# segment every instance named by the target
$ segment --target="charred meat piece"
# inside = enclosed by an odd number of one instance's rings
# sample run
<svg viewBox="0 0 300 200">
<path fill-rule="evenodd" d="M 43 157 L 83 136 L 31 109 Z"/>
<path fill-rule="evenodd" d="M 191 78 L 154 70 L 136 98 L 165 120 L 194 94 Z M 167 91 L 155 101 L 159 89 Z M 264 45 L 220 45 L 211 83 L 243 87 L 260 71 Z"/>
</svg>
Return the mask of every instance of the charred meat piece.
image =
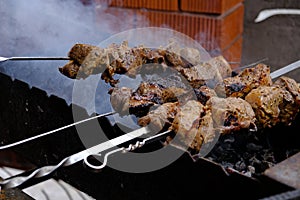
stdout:
<svg viewBox="0 0 300 200">
<path fill-rule="evenodd" d="M 136 99 L 137 100 L 142 99 L 146 99 L 157 104 L 161 104 L 169 102 L 173 102 L 180 101 L 183 95 L 184 96 L 187 92 L 187 91 L 181 88 L 172 86 L 170 87 L 166 87 L 157 83 L 151 82 L 142 82 L 139 86 L 137 90 L 133 93 L 132 98 Z"/>
<path fill-rule="evenodd" d="M 79 78 L 84 78 L 92 74 L 103 73 L 102 79 L 114 85 L 117 81 L 113 80 L 113 74 L 124 74 L 128 72 L 128 75 L 135 75 L 136 71 L 136 68 L 144 64 L 151 63 L 156 63 L 160 64 L 165 63 L 172 63 L 173 66 L 181 65 L 185 65 L 180 55 L 168 49 L 160 48 L 162 49 L 155 49 L 147 48 L 141 45 L 134 47 L 129 47 L 127 41 L 124 41 L 121 45 L 112 44 L 106 48 L 102 48 L 90 45 L 82 44 L 76 44 L 73 46 L 68 54 L 71 60 L 76 63 L 79 67 L 79 69 L 76 68 L 77 72 L 73 70 L 71 77 L 69 76 L 70 72 L 67 71 L 71 68 L 66 65 L 58 69 L 66 76 L 71 78 L 75 78 L 77 74 Z"/>
<path fill-rule="evenodd" d="M 60 68 L 59 69 L 60 72 L 70 78 L 75 79 L 77 75 L 78 71 L 80 67 L 81 66 L 74 61 L 72 60 L 68 62 L 64 67 Z"/>
<path fill-rule="evenodd" d="M 116 111 L 121 115 L 127 115 L 129 114 L 130 100 L 132 93 L 132 89 L 130 88 L 125 87 L 117 88 L 118 87 L 114 88 L 109 92 L 111 93 L 110 100 L 111 104 L 115 111 Z"/>
<path fill-rule="evenodd" d="M 132 97 L 137 100 L 144 99 L 154 102 L 157 104 L 162 104 L 163 102 L 162 96 L 164 88 L 162 85 L 150 82 L 142 82 L 137 89 L 136 92 L 133 93 Z"/>
<path fill-rule="evenodd" d="M 208 63 L 216 68 L 220 74 L 223 80 L 224 79 L 232 76 L 232 69 L 228 62 L 226 61 L 224 57 L 220 55 L 221 56 L 217 56 L 208 61 Z"/>
<path fill-rule="evenodd" d="M 138 117 L 144 116 L 148 113 L 151 106 L 163 104 L 170 102 L 181 102 L 191 98 L 185 89 L 173 87 L 167 88 L 159 84 L 150 82 L 142 82 L 134 92 L 132 89 L 125 87 L 118 88 L 118 87 L 113 88 L 110 92 L 111 94 L 110 98 L 112 107 L 118 112 L 122 115 L 134 114 Z M 187 98 L 184 96 L 188 96 Z"/>
<path fill-rule="evenodd" d="M 255 121 L 256 122 L 255 114 L 250 104 L 246 101 L 240 98 L 234 97 L 222 98 L 216 97 L 212 97 L 207 101 L 207 106 L 209 106 L 212 113 L 212 117 L 214 121 L 214 127 L 218 129 L 221 134 L 227 134 L 234 131 L 238 131 L 242 129 L 256 129 Z"/>
<path fill-rule="evenodd" d="M 138 119 L 138 124 L 141 126 L 147 126 L 149 125 L 151 129 L 157 132 L 170 127 L 173 121 L 178 109 L 178 102 L 173 102 L 175 103 L 165 103 L 161 105 L 150 111 L 147 115 L 142 117 Z"/>
<path fill-rule="evenodd" d="M 192 67 L 180 69 L 180 73 L 184 76 L 193 88 L 198 88 L 204 85 L 209 85 L 210 87 L 214 87 L 214 85 L 221 81 L 222 81 L 222 77 L 217 68 L 213 65 L 209 63 L 203 63 Z"/>
<path fill-rule="evenodd" d="M 257 119 L 257 123 L 259 127 L 266 128 L 270 128 L 279 124 L 290 125 L 295 118 L 299 110 L 299 104 L 296 103 L 291 93 L 277 85 L 272 86 L 261 86 L 253 90 L 246 96 L 245 100 L 250 103 L 254 110 Z"/>
<path fill-rule="evenodd" d="M 176 71 L 177 69 L 188 81 L 193 88 L 198 88 L 204 85 L 207 85 L 213 88 L 216 84 L 222 81 L 223 79 L 231 76 L 232 72 L 231 66 L 228 63 L 224 58 L 223 56 L 218 56 L 213 58 L 207 62 L 196 62 L 196 65 L 188 67 L 176 67 Z"/>
<path fill-rule="evenodd" d="M 171 129 L 175 132 L 178 137 L 179 141 L 180 142 L 185 146 L 195 150 L 199 151 L 203 142 L 203 136 L 199 128 L 200 124 L 200 119 L 201 117 L 204 113 L 204 107 L 200 102 L 193 100 L 187 102 L 182 106 L 180 106 L 178 111 L 173 121 Z"/>
<path fill-rule="evenodd" d="M 268 86 L 272 85 L 272 80 L 270 76 L 270 69 L 267 65 L 261 64 L 259 64 L 254 67 L 245 69 L 236 76 L 232 77 L 225 78 L 224 80 L 216 85 L 215 90 L 217 92 L 218 96 L 225 97 L 239 97 L 243 98 L 253 89 L 263 85 Z"/>
<path fill-rule="evenodd" d="M 70 50 L 68 54 L 69 58 L 73 61 L 79 65 L 81 65 L 85 59 L 92 51 L 96 50 L 100 50 L 100 48 L 96 46 L 85 44 L 75 44 Z"/>
<path fill-rule="evenodd" d="M 277 85 L 284 89 L 286 89 L 292 95 L 294 99 L 296 104 L 299 105 L 300 105 L 300 89 L 298 83 L 293 79 L 285 76 L 281 76 L 275 81 L 273 85 Z"/>
<path fill-rule="evenodd" d="M 147 114 L 151 106 L 153 106 L 155 103 L 146 98 L 143 98 L 143 96 L 133 95 L 134 94 L 131 88 L 124 87 L 118 88 L 117 87 L 112 89 L 110 98 L 111 104 L 114 110 L 118 112 L 120 115 L 124 115 L 133 114 L 137 116 L 143 116 Z"/>
<path fill-rule="evenodd" d="M 198 101 L 204 105 L 206 105 L 207 102 L 211 97 L 216 96 L 217 96 L 216 92 L 212 89 L 206 86 L 201 86 L 200 88 L 196 89 L 194 89 L 194 91 L 196 95 Z"/>
</svg>

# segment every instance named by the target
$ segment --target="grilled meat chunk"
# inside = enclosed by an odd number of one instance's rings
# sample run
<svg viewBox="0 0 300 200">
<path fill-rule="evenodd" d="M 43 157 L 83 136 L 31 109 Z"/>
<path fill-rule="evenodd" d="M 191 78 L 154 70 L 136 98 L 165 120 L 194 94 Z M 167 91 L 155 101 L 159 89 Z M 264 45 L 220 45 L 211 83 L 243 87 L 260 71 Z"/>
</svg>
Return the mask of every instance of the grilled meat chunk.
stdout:
<svg viewBox="0 0 300 200">
<path fill-rule="evenodd" d="M 222 81 L 222 79 L 221 75 L 218 70 L 215 66 L 210 64 L 211 63 L 203 63 L 192 67 L 186 68 L 182 68 L 180 71 L 180 72 L 187 80 L 193 88 L 198 88 L 204 85 L 208 85 L 211 87 L 212 87 L 217 83 L 221 81 Z"/>
<path fill-rule="evenodd" d="M 173 121 L 178 109 L 178 102 L 173 102 L 175 103 L 165 103 L 157 107 L 156 107 L 152 110 L 145 116 L 142 117 L 138 119 L 138 124 L 141 126 L 145 126 L 149 125 L 149 127 L 153 130 L 157 132 L 170 127 Z"/>
<path fill-rule="evenodd" d="M 164 104 L 170 102 L 181 102 L 185 101 L 190 98 L 191 98 L 187 91 L 181 88 L 172 87 L 166 88 L 158 83 L 148 82 L 142 82 L 134 92 L 132 89 L 125 87 L 120 88 L 116 87 L 111 90 L 111 96 L 110 96 L 112 107 L 118 112 L 122 115 L 133 114 L 139 117 L 146 115 L 148 113 L 151 106 Z"/>
<path fill-rule="evenodd" d="M 207 106 L 209 106 L 212 113 L 212 117 L 214 121 L 214 127 L 218 129 L 221 134 L 227 134 L 231 132 L 236 131 L 243 129 L 256 129 L 255 121 L 256 122 L 255 114 L 250 104 L 246 101 L 240 98 L 236 97 L 221 98 L 217 97 L 212 97 L 207 101 Z"/>
<path fill-rule="evenodd" d="M 70 59 L 72 61 L 78 64 L 79 65 L 81 65 L 88 55 L 94 50 L 100 50 L 100 48 L 99 47 L 87 44 L 75 44 L 70 50 L 68 54 L 68 56 Z"/>
<path fill-rule="evenodd" d="M 119 45 L 112 44 L 106 48 L 102 48 L 95 46 L 84 44 L 75 44 L 71 49 L 68 54 L 71 60 L 64 66 L 59 68 L 59 71 L 66 76 L 70 78 L 85 78 L 92 74 L 97 74 L 102 73 L 101 78 L 106 82 L 114 86 L 119 81 L 112 78 L 116 74 L 125 74 L 133 78 L 139 71 L 140 67 L 146 64 L 160 64 L 160 65 L 172 67 L 181 73 L 189 82 L 194 88 L 199 88 L 200 86 L 208 84 L 213 86 L 231 73 L 231 68 L 224 58 L 221 56 L 216 57 L 205 63 L 201 61 L 200 51 L 194 48 L 181 47 L 177 44 L 173 42 L 164 48 L 162 47 L 155 49 L 148 48 L 142 45 L 134 47 L 129 47 L 127 41 L 125 41 Z M 155 65 L 151 65 L 151 67 L 155 67 Z"/>
<path fill-rule="evenodd" d="M 180 65 L 186 65 L 182 60 L 180 55 L 163 48 L 159 49 L 155 49 L 147 48 L 141 45 L 136 47 L 129 47 L 127 41 L 124 41 L 121 45 L 112 44 L 106 48 L 102 48 L 90 45 L 82 44 L 77 44 L 73 46 L 68 54 L 71 60 L 76 63 L 79 67 L 79 69 L 73 70 L 72 76 L 69 76 L 70 73 L 67 71 L 71 68 L 66 65 L 58 69 L 66 76 L 72 78 L 79 76 L 76 78 L 84 78 L 92 74 L 103 73 L 101 77 L 104 80 L 114 86 L 116 82 L 113 78 L 113 74 L 123 74 L 128 73 L 129 76 L 136 74 L 136 68 L 144 64 L 151 63 L 171 63 L 175 66 Z M 75 73 L 77 70 L 77 74 Z"/>
<path fill-rule="evenodd" d="M 186 147 L 189 147 L 198 151 L 199 151 L 203 142 L 203 137 L 199 128 L 201 115 L 202 116 L 204 113 L 204 107 L 200 102 L 193 100 L 187 102 L 182 106 L 180 106 L 178 111 L 173 121 L 171 129 L 174 130 L 179 139 L 179 141 L 183 143 Z"/>
<path fill-rule="evenodd" d="M 188 81 L 193 88 L 198 88 L 204 85 L 208 85 L 213 88 L 216 84 L 220 82 L 225 78 L 230 77 L 232 73 L 232 69 L 231 68 L 227 61 L 222 56 L 218 56 L 213 58 L 207 62 L 197 62 L 196 65 L 187 67 L 183 67 L 179 66 L 175 69 L 180 72 Z"/>
<path fill-rule="evenodd" d="M 117 88 L 118 87 L 114 88 L 109 92 L 111 93 L 110 100 L 112 106 L 114 110 L 118 112 L 121 115 L 128 115 L 129 113 L 130 104 L 130 100 L 132 93 L 132 89 L 130 88 L 125 87 Z"/>
<path fill-rule="evenodd" d="M 252 68 L 247 68 L 240 72 L 237 76 L 225 78 L 225 79 L 216 85 L 215 90 L 217 92 L 218 96 L 225 97 L 239 97 L 243 98 L 253 89 L 264 85 L 268 86 L 272 85 L 272 80 L 270 76 L 270 70 L 269 66 L 263 64 L 259 64 Z"/>
<path fill-rule="evenodd" d="M 261 86 L 257 88 L 252 90 L 245 98 L 246 101 L 250 103 L 254 110 L 257 119 L 257 123 L 259 127 L 264 128 L 270 128 L 279 124 L 290 125 L 295 118 L 299 110 L 299 106 L 294 99 L 291 93 L 284 89 L 279 85 L 272 86 Z"/>
<path fill-rule="evenodd" d="M 194 89 L 194 91 L 196 95 L 198 101 L 204 105 L 206 105 L 207 102 L 211 97 L 216 96 L 217 96 L 216 92 L 212 89 L 206 86 L 201 86 L 200 88 L 196 89 Z"/>
<path fill-rule="evenodd" d="M 224 79 L 232 76 L 232 69 L 228 62 L 226 61 L 224 57 L 220 55 L 221 56 L 217 56 L 208 61 L 209 64 L 216 67 L 216 68 L 220 74 L 223 80 Z"/>
<path fill-rule="evenodd" d="M 74 61 L 75 60 L 70 60 L 64 67 L 60 68 L 59 69 L 60 72 L 70 78 L 75 79 L 77 75 L 78 71 L 80 67 L 81 66 Z"/>
<path fill-rule="evenodd" d="M 147 97 L 137 95 L 137 93 L 133 92 L 131 88 L 124 87 L 118 88 L 116 87 L 112 89 L 110 98 L 111 104 L 114 110 L 118 112 L 121 116 L 124 115 L 133 114 L 137 116 L 143 116 L 147 114 L 151 106 L 155 105 L 155 102 L 151 101 L 151 99 L 147 99 Z M 150 96 L 149 94 L 148 97 Z"/>
<path fill-rule="evenodd" d="M 293 79 L 285 76 L 281 76 L 275 81 L 273 85 L 277 85 L 284 89 L 286 89 L 293 97 L 296 104 L 299 105 L 300 103 L 300 91 L 299 84 Z"/>
</svg>

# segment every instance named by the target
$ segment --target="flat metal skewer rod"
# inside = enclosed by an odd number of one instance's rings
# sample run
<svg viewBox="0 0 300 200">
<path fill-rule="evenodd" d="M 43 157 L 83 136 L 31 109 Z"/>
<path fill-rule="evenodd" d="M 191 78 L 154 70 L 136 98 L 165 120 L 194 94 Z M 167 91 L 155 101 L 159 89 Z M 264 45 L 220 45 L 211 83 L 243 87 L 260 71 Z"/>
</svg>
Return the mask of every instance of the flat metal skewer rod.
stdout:
<svg viewBox="0 0 300 200">
<path fill-rule="evenodd" d="M 300 67 L 300 60 L 299 60 L 297 61 L 296 61 L 286 66 L 275 71 L 270 74 L 271 78 L 273 79 L 283 75 L 292 71 Z"/>
<path fill-rule="evenodd" d="M 20 61 L 31 60 L 70 60 L 70 58 L 68 57 L 0 57 L 0 62 L 2 62 L 10 60 Z"/>
<path fill-rule="evenodd" d="M 0 146 L 0 150 L 2 150 L 10 148 L 27 142 L 38 139 L 39 138 L 52 134 L 57 132 L 68 128 L 85 122 L 98 118 L 106 116 L 115 114 L 115 112 L 111 112 L 100 115 L 98 115 L 79 121 L 78 121 L 74 123 L 58 128 L 54 130 L 49 131 L 35 136 L 28 138 L 25 139 L 17 142 L 6 145 Z"/>
</svg>

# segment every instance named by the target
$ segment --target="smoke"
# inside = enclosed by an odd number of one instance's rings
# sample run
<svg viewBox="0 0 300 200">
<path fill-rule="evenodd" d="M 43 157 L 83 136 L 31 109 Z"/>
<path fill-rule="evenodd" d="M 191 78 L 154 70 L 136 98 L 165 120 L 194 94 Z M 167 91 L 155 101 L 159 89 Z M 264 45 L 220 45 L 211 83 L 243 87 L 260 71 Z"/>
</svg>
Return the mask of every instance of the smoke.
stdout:
<svg viewBox="0 0 300 200">
<path fill-rule="evenodd" d="M 199 48 L 199 46 L 185 37 L 172 32 L 170 29 L 163 30 L 159 29 L 137 29 L 141 27 L 147 27 L 150 25 L 146 16 L 140 15 L 132 9 L 122 9 L 114 8 L 102 3 L 93 4 L 94 1 L 90 0 L 91 3 L 85 4 L 78 0 L 32 0 L 28 1 L 20 0 L 9 0 L 4 1 L 0 1 L 0 56 L 4 57 L 27 56 L 53 56 L 66 57 L 71 47 L 76 43 L 85 43 L 105 47 L 113 42 L 120 43 L 126 38 L 131 46 L 134 45 L 144 44 L 150 47 L 158 47 L 161 45 L 166 45 L 171 37 L 175 37 L 182 38 L 182 44 L 191 47 Z M 63 66 L 68 61 L 7 61 L 0 64 L 0 72 L 8 75 L 13 79 L 17 79 L 25 82 L 31 87 L 35 87 L 47 92 L 48 96 L 53 95 L 57 96 L 66 100 L 67 104 L 73 103 L 72 99 L 74 84 L 85 80 L 72 80 L 60 74 L 58 67 Z M 109 97 L 107 93 L 109 85 L 102 82 L 97 89 L 97 93 L 101 102 L 97 109 L 97 113 L 103 113 L 108 111 Z M 91 101 L 88 99 L 80 99 L 79 105 L 87 109 L 89 113 L 95 109 L 81 102 Z M 83 88 L 80 93 L 85 94 L 89 93 L 89 88 Z M 82 94 L 83 98 L 87 96 Z M 128 32 L 125 30 L 133 30 Z"/>
<path fill-rule="evenodd" d="M 79 0 L 32 0 L 28 1 L 18 0 L 11 0 L 7 1 L 0 1 L 0 18 L 1 22 L 0 29 L 0 56 L 6 57 L 23 56 L 53 56 L 66 57 L 69 50 L 76 43 L 83 43 L 97 45 L 102 41 L 112 35 L 116 31 L 112 29 L 121 20 L 116 18 L 112 18 L 110 14 L 105 13 L 107 6 L 103 5 L 101 9 L 97 9 L 97 6 L 90 4 L 84 4 Z M 64 99 L 69 105 L 72 101 L 72 94 L 73 86 L 75 81 L 67 78 L 59 73 L 58 68 L 66 63 L 66 61 L 7 61 L 0 64 L 0 72 L 8 75 L 13 79 L 17 79 L 28 83 L 30 87 L 36 87 L 47 92 L 48 96 L 54 95 Z M 103 90 L 107 90 L 107 86 L 103 86 Z M 130 26 L 123 25 L 123 29 Z"/>
<path fill-rule="evenodd" d="M 1 43 L 0 54 L 6 56 L 13 56 L 44 55 L 49 56 L 54 55 L 63 56 L 75 42 L 80 42 L 93 43 L 98 42 L 107 37 L 110 31 L 104 26 L 110 22 L 103 23 L 101 29 L 96 22 L 94 7 L 92 6 L 83 5 L 80 1 L 68 0 L 54 0 L 50 1 L 36 0 L 27 1 L 17 0 L 11 0 L 9 1 L 0 1 L 0 15 L 1 21 L 0 32 L 1 36 L 0 39 Z"/>
</svg>

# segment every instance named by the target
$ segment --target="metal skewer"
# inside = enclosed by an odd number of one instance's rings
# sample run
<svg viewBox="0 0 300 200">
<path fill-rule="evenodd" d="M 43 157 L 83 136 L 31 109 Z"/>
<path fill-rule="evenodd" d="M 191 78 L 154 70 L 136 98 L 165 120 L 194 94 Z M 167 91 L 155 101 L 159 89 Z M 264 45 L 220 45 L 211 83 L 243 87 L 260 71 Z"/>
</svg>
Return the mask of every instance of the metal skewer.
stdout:
<svg viewBox="0 0 300 200">
<path fill-rule="evenodd" d="M 84 164 L 88 166 L 90 168 L 95 170 L 99 170 L 103 168 L 107 165 L 108 160 L 108 156 L 118 152 L 126 153 L 142 147 L 146 144 L 157 140 L 163 138 L 161 137 L 165 137 L 168 133 L 172 132 L 171 130 L 167 130 L 167 131 L 160 133 L 157 134 L 146 138 L 141 141 L 137 141 L 135 144 L 131 144 L 127 146 L 129 147 L 123 147 L 112 150 L 108 152 L 104 155 L 104 160 L 103 164 L 99 165 L 96 165 L 89 162 L 88 157 L 91 156 L 101 156 L 101 154 L 100 152 L 96 154 L 91 154 L 85 157 L 84 160 Z"/>
<path fill-rule="evenodd" d="M 278 78 L 278 77 L 288 73 L 300 67 L 300 60 L 296 61 L 286 66 L 275 71 L 270 74 L 271 78 L 273 79 Z"/>
<path fill-rule="evenodd" d="M 1 146 L 0 145 L 0 150 L 2 150 L 10 148 L 27 142 L 38 139 L 39 138 L 52 134 L 65 129 L 82 123 L 98 118 L 115 114 L 115 112 L 110 112 L 101 115 L 97 115 L 80 121 L 78 121 L 74 123 L 58 128 L 57 129 L 46 132 L 32 137 L 26 139 L 13 143 Z"/>
<path fill-rule="evenodd" d="M 0 57 L 0 62 L 4 62 L 10 60 L 20 61 L 24 60 L 22 61 L 29 60 L 70 60 L 70 58 L 68 57 Z"/>
</svg>

